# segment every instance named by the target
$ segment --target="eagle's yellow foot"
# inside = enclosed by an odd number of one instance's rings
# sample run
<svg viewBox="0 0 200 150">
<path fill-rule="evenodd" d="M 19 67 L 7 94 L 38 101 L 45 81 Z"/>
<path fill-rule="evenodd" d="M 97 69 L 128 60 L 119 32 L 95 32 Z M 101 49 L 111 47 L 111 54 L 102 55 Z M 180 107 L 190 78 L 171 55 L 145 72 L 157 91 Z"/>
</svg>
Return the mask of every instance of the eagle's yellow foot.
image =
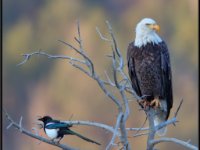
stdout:
<svg viewBox="0 0 200 150">
<path fill-rule="evenodd" d="M 154 99 L 154 100 L 150 102 L 150 106 L 153 106 L 154 109 L 160 107 L 161 104 L 160 103 L 159 99 L 158 98 Z"/>
<path fill-rule="evenodd" d="M 145 99 L 141 100 L 139 102 L 143 107 L 145 110 L 149 105 L 150 107 L 150 102 Z"/>
</svg>

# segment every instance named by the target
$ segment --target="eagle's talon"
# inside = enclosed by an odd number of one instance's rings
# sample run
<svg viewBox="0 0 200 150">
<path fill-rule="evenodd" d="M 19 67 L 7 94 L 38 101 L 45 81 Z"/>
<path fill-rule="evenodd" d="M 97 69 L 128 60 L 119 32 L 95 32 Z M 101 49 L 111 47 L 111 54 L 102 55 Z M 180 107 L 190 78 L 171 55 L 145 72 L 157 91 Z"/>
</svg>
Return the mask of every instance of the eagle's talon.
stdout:
<svg viewBox="0 0 200 150">
<path fill-rule="evenodd" d="M 159 99 L 154 99 L 154 100 L 150 102 L 150 106 L 151 106 L 155 109 L 159 107 L 160 107 L 161 104 L 160 103 Z"/>
<path fill-rule="evenodd" d="M 141 100 L 139 102 L 145 110 L 146 110 L 149 105 L 150 107 L 150 102 L 145 99 Z"/>
</svg>

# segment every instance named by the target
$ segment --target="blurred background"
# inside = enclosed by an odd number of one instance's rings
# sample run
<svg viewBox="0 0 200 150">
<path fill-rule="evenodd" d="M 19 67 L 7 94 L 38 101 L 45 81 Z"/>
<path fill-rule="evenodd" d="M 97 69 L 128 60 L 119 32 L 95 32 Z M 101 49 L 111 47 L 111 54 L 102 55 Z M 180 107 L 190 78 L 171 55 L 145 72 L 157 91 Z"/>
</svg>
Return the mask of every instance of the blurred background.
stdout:
<svg viewBox="0 0 200 150">
<path fill-rule="evenodd" d="M 3 106 L 15 121 L 19 121 L 21 115 L 23 118 L 23 126 L 30 131 L 33 126 L 37 116 L 49 115 L 57 119 L 68 120 L 73 115 L 72 120 L 86 120 L 100 122 L 110 125 L 114 125 L 116 120 L 117 110 L 114 104 L 106 97 L 98 86 L 97 83 L 78 70 L 74 68 L 65 60 L 55 60 L 40 56 L 34 56 L 25 64 L 19 67 L 15 66 L 23 60 L 22 54 L 41 50 L 51 54 L 69 55 L 78 56 L 78 54 L 74 54 L 69 48 L 58 42 L 59 39 L 75 44 L 74 36 L 77 36 L 76 23 L 77 19 L 80 19 L 81 31 L 84 47 L 94 62 L 95 68 L 101 77 L 105 78 L 104 71 L 111 71 L 111 62 L 105 55 L 111 53 L 110 45 L 100 39 L 95 29 L 97 25 L 103 34 L 108 37 L 108 33 L 105 21 L 109 20 L 113 28 L 119 47 L 126 61 L 126 52 L 129 42 L 133 41 L 135 36 L 135 26 L 143 17 L 150 17 L 156 20 L 161 28 L 160 35 L 166 42 L 170 51 L 173 79 L 174 101 L 174 106 L 171 112 L 172 118 L 182 98 L 184 102 L 179 112 L 178 117 L 179 122 L 176 126 L 170 125 L 168 129 L 167 137 L 174 137 L 185 141 L 190 140 L 192 144 L 198 146 L 198 66 L 198 25 L 197 12 L 198 4 L 197 0 L 151 0 L 147 1 L 135 0 L 59 0 L 17 0 L 3 0 Z M 6 130 L 8 122 L 3 115 L 3 150 L 40 150 L 44 149 L 53 150 L 59 149 L 42 142 L 38 145 L 38 141 L 22 134 L 13 128 Z M 82 126 L 73 126 L 74 130 L 101 143 L 100 147 L 82 140 L 73 136 L 67 136 L 60 142 L 84 150 L 104 150 L 112 135 L 99 128 Z M 131 113 L 127 123 L 127 127 L 140 127 L 145 119 L 144 112 L 140 111 L 137 104 L 133 99 L 130 103 Z M 145 150 L 146 144 L 147 136 L 133 137 L 134 132 L 130 132 L 129 137 L 132 149 L 141 150 Z M 172 143 L 162 143 L 155 147 L 162 150 L 174 149 L 172 150 L 183 150 L 183 147 Z M 44 136 L 43 130 L 40 130 L 40 134 Z M 127 73 L 127 67 L 124 71 Z"/>
</svg>

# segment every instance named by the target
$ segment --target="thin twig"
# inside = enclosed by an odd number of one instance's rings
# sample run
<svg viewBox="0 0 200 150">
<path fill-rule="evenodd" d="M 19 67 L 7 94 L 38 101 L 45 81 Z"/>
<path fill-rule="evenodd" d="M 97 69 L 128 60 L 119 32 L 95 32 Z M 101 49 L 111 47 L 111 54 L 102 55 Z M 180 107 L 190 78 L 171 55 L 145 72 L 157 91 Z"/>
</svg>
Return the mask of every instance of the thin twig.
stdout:
<svg viewBox="0 0 200 150">
<path fill-rule="evenodd" d="M 126 128 L 126 130 L 131 131 L 138 131 L 138 130 L 142 131 L 149 130 L 149 128 L 148 127 L 144 127 L 144 128 L 139 127 L 137 128 Z"/>
<path fill-rule="evenodd" d="M 150 132 L 146 132 L 142 133 L 134 134 L 133 137 L 143 136 L 144 135 L 148 135 L 149 133 Z"/>
<path fill-rule="evenodd" d="M 99 35 L 101 39 L 106 41 L 110 42 L 112 41 L 108 39 L 103 36 L 98 27 L 96 27 L 96 30 Z"/>
<path fill-rule="evenodd" d="M 21 128 L 22 130 L 22 121 L 23 117 L 21 115 L 19 124 L 20 130 L 20 132 L 22 132 Z"/>
<path fill-rule="evenodd" d="M 106 21 L 107 26 L 109 30 L 110 35 L 111 35 L 113 42 L 114 49 L 115 49 L 119 58 L 121 55 L 121 53 L 118 48 L 117 43 L 115 39 L 115 37 L 113 33 L 112 28 L 109 22 L 110 21 Z"/>
<path fill-rule="evenodd" d="M 78 34 L 78 38 L 80 49 L 80 51 L 84 52 L 83 51 L 83 42 L 81 37 L 80 26 L 80 22 L 81 21 L 77 20 L 77 28 Z"/>
<path fill-rule="evenodd" d="M 60 42 L 66 45 L 74 50 L 79 54 L 84 57 L 85 61 L 86 59 L 88 63 L 89 61 L 88 67 L 90 67 L 91 71 L 91 76 L 94 76 L 94 67 L 92 62 L 89 57 L 88 59 L 88 56 L 85 56 L 87 55 L 82 52 L 84 50 L 81 51 L 76 48 L 70 44 L 61 40 L 57 40 Z"/>
<path fill-rule="evenodd" d="M 110 85 L 114 87 L 115 87 L 115 85 L 111 80 L 106 71 L 105 70 L 105 74 L 109 84 Z"/>
<path fill-rule="evenodd" d="M 174 116 L 176 117 L 177 116 L 180 109 L 182 105 L 183 101 L 183 99 L 182 99 L 176 111 Z"/>
<path fill-rule="evenodd" d="M 137 134 L 141 131 L 145 124 L 147 120 L 147 116 L 145 119 L 145 120 L 142 125 L 137 131 L 135 134 Z"/>
</svg>

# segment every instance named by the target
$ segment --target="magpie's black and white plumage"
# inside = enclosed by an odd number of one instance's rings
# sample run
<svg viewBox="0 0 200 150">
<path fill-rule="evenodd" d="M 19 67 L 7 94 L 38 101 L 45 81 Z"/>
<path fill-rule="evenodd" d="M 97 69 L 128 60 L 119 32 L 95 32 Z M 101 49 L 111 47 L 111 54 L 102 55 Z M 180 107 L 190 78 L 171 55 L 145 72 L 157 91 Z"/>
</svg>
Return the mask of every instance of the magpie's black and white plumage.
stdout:
<svg viewBox="0 0 200 150">
<path fill-rule="evenodd" d="M 163 40 L 159 36 L 159 35 L 155 32 L 159 30 L 159 27 L 153 19 L 148 18 L 144 18 L 137 24 L 136 29 L 136 36 L 134 41 L 129 44 L 127 52 L 128 69 L 130 78 L 132 83 L 132 87 L 139 97 L 140 96 L 143 100 L 139 103 L 144 109 L 146 106 L 150 107 L 154 107 L 155 113 L 154 124 L 157 125 L 167 120 L 169 116 L 173 103 L 172 84 L 172 79 L 170 61 L 169 54 L 167 46 Z M 166 128 L 162 128 L 156 133 L 159 135 L 164 135 L 166 132 Z"/>
<path fill-rule="evenodd" d="M 89 142 L 94 143 L 98 145 L 102 145 L 101 144 L 86 137 L 82 136 L 82 135 L 71 130 L 70 131 L 70 127 L 72 127 L 72 125 L 70 124 L 65 123 L 58 120 L 54 120 L 50 117 L 48 116 L 44 116 L 44 117 L 37 119 L 43 122 L 43 127 L 46 134 L 50 139 L 54 141 L 54 140 L 58 140 L 58 143 L 64 136 L 65 135 L 75 135 L 84 140 Z"/>
</svg>

